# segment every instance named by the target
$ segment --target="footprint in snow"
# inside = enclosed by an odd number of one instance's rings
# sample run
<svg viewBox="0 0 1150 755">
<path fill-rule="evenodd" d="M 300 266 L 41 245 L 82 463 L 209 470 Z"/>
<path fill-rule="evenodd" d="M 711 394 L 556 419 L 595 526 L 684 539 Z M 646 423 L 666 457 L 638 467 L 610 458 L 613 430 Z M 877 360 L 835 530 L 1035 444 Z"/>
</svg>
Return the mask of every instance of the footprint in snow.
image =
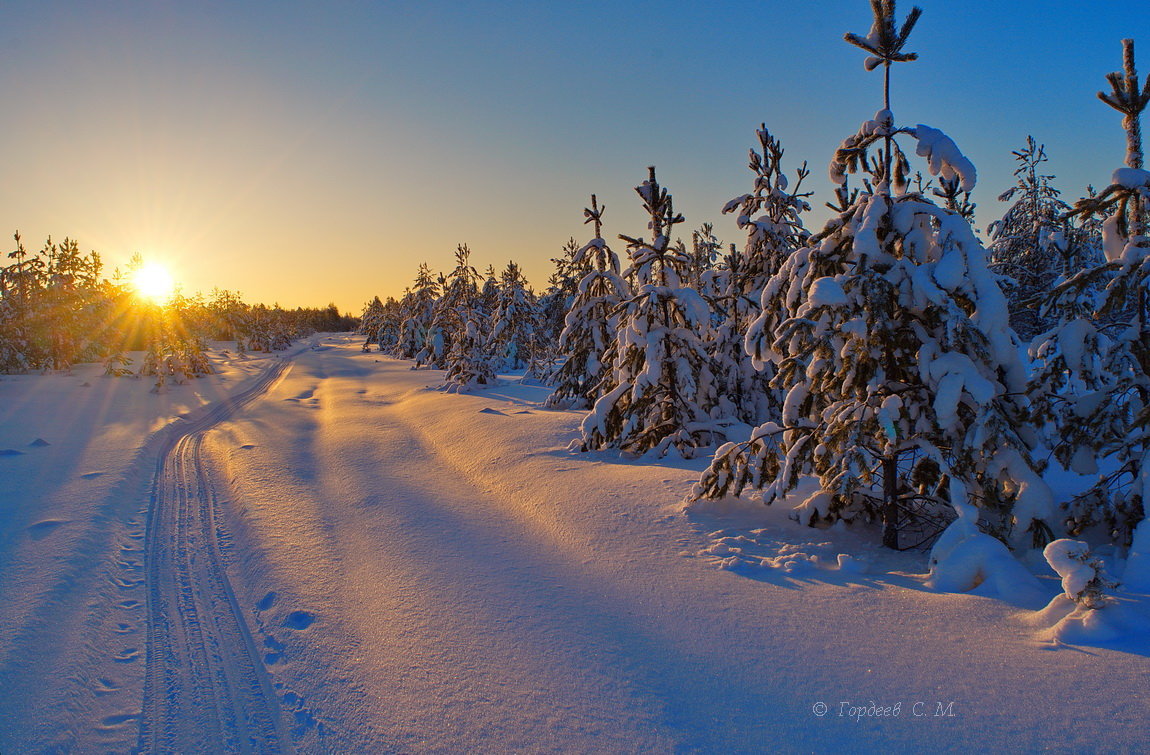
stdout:
<svg viewBox="0 0 1150 755">
<path fill-rule="evenodd" d="M 44 520 L 31 525 L 27 528 L 29 533 L 34 540 L 39 540 L 47 536 L 53 532 L 59 527 L 68 522 L 65 520 Z"/>
<path fill-rule="evenodd" d="M 315 620 L 315 616 L 308 611 L 296 610 L 288 614 L 283 621 L 283 626 L 291 629 L 300 630 L 306 629 L 312 625 Z"/>
<path fill-rule="evenodd" d="M 139 650 L 136 648 L 127 648 L 121 653 L 113 657 L 113 660 L 119 663 L 131 663 L 135 661 L 139 658 Z"/>
<path fill-rule="evenodd" d="M 41 438 L 38 438 L 30 443 L 29 444 L 30 447 L 43 447 L 51 445 L 49 442 Z"/>
<path fill-rule="evenodd" d="M 113 693 L 119 691 L 120 688 L 113 682 L 105 678 L 98 678 L 93 688 L 96 695 L 101 696 Z"/>
<path fill-rule="evenodd" d="M 250 450 L 256 448 L 256 444 L 245 444 L 238 447 L 242 450 Z"/>
<path fill-rule="evenodd" d="M 84 479 L 92 479 L 97 478 L 107 473 L 103 471 L 93 471 L 93 472 L 82 474 L 79 476 Z"/>
<path fill-rule="evenodd" d="M 25 453 L 19 450 L 13 449 L 0 449 L 0 456 L 13 456 L 22 455 Z"/>
<path fill-rule="evenodd" d="M 292 711 L 295 722 L 295 726 L 291 730 L 292 737 L 298 740 L 312 728 L 316 726 L 318 734 L 323 735 L 322 724 L 318 723 L 311 710 L 303 707 L 305 703 L 304 698 L 289 690 L 282 695 L 283 705 Z"/>
<path fill-rule="evenodd" d="M 101 727 L 106 729 L 113 728 L 119 728 L 126 724 L 139 718 L 139 713 L 121 713 L 107 716 L 101 720 Z"/>
<path fill-rule="evenodd" d="M 269 591 L 256 605 L 256 609 L 259 611 L 265 611 L 273 607 L 278 597 L 276 591 Z"/>
<path fill-rule="evenodd" d="M 269 636 L 264 638 L 264 646 L 270 650 L 264 657 L 264 664 L 269 666 L 279 664 L 283 658 L 285 646 L 281 643 L 273 636 Z"/>
<path fill-rule="evenodd" d="M 480 410 L 479 409 L 479 413 L 493 414 L 501 416 L 508 416 L 503 412 L 495 409 L 489 408 L 485 408 Z"/>
</svg>

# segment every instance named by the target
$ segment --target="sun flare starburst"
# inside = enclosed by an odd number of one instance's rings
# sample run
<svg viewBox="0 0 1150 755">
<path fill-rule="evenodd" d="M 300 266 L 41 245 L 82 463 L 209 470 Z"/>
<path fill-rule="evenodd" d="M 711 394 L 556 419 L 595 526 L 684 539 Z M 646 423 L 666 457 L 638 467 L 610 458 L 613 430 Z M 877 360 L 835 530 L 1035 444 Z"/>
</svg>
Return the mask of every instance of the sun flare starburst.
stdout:
<svg viewBox="0 0 1150 755">
<path fill-rule="evenodd" d="M 162 305 L 167 303 L 175 292 L 175 281 L 168 268 L 158 262 L 148 262 L 135 271 L 131 277 L 132 287 L 137 296 L 156 304 Z"/>
</svg>

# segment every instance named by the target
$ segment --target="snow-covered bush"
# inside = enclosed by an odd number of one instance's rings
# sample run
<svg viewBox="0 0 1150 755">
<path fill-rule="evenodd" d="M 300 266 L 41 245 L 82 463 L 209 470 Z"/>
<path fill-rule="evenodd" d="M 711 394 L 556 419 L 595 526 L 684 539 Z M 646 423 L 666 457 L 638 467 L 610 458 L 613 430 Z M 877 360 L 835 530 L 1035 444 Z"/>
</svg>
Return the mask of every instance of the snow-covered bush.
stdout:
<svg viewBox="0 0 1150 755">
<path fill-rule="evenodd" d="M 1118 583 L 1106 573 L 1103 562 L 1092 554 L 1088 545 L 1084 542 L 1071 539 L 1059 539 L 1048 543 L 1044 550 L 1043 554 L 1050 566 L 1060 576 L 1063 593 L 1077 604 L 1088 609 L 1099 609 L 1105 605 L 1109 597 L 1107 590 L 1117 587 Z"/>
<path fill-rule="evenodd" d="M 978 510 L 965 499 L 965 492 L 959 483 L 953 482 L 951 486 L 952 503 L 958 518 L 945 530 L 932 547 L 929 562 L 929 576 L 926 583 L 931 588 L 946 592 L 973 592 L 1028 607 L 1038 607 L 1044 603 L 1044 590 L 1035 577 L 1023 566 L 1000 540 L 984 533 L 978 527 Z"/>
</svg>

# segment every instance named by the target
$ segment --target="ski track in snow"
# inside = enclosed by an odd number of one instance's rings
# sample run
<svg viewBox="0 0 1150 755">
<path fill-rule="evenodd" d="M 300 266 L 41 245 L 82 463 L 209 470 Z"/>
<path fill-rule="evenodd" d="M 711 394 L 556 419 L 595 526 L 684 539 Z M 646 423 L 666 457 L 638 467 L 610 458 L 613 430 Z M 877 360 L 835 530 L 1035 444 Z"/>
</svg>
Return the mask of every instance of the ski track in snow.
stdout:
<svg viewBox="0 0 1150 755">
<path fill-rule="evenodd" d="M 144 553 L 144 578 L 147 594 L 146 670 L 138 747 L 142 752 L 290 751 L 274 694 L 220 558 L 217 542 L 217 499 L 201 455 L 203 434 L 267 391 L 285 372 L 289 364 L 279 360 L 250 388 L 191 423 L 160 457 L 151 493 Z"/>
</svg>

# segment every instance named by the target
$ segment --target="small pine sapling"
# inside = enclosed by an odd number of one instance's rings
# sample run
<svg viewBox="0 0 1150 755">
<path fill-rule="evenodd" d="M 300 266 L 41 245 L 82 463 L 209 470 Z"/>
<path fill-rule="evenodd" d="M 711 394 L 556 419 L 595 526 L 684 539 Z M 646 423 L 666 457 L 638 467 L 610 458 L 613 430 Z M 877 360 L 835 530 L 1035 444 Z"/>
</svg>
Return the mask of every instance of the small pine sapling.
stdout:
<svg viewBox="0 0 1150 755">
<path fill-rule="evenodd" d="M 1104 562 L 1092 554 L 1087 543 L 1070 539 L 1059 539 L 1051 542 L 1045 546 L 1043 554 L 1048 563 L 1061 579 L 1061 584 L 1064 595 L 1082 608 L 1096 610 L 1105 607 L 1112 599 L 1108 591 L 1118 587 L 1119 583 L 1106 572 Z"/>
</svg>

